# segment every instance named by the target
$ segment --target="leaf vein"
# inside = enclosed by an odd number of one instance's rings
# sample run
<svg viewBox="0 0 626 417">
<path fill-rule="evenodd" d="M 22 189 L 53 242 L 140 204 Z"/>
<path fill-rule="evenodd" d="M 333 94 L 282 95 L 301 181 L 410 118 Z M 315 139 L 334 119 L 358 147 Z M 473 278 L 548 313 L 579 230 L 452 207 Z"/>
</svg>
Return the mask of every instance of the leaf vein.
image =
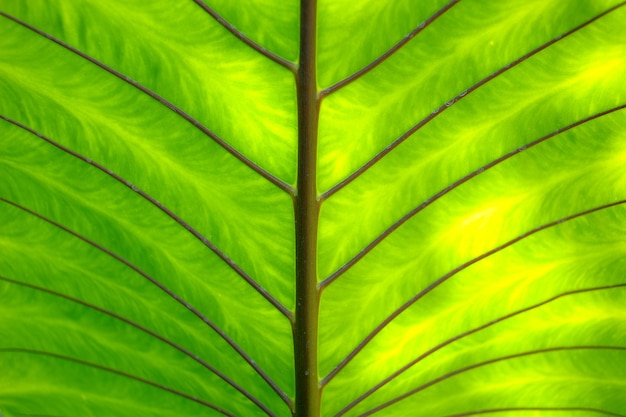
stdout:
<svg viewBox="0 0 626 417">
<path fill-rule="evenodd" d="M 252 161 L 193 117 L 177 106 L 165 98 L 116 70 L 62 41 L 12 16 L 0 11 L 0 15 L 22 26 L 62 47 L 97 66 L 124 82 L 129 84 L 158 102 L 172 111 L 199 130 L 206 136 L 211 139 L 238 160 L 282 190 L 293 196 L 294 192 L 292 187 L 258 165 Z"/>
<path fill-rule="evenodd" d="M 291 71 L 295 74 L 297 70 L 297 66 L 292 62 L 285 59 L 273 53 L 252 40 L 221 16 L 212 8 L 207 5 L 203 0 L 193 0 L 196 4 L 214 19 L 228 31 L 240 40 L 253 49 L 266 57 Z"/>
<path fill-rule="evenodd" d="M 587 288 L 577 290 L 567 291 L 535 304 L 513 312 L 497 318 L 487 323 L 448 339 L 434 347 L 428 350 L 393 373 L 374 386 L 350 403 L 336 414 L 334 417 L 340 417 L 384 386 L 421 361 L 443 348 L 463 338 L 471 335 L 501 322 L 519 315 L 541 307 L 565 297 L 576 295 L 589 292 L 607 290 L 626 287 L 626 283 L 613 285 Z"/>
<path fill-rule="evenodd" d="M 199 240 L 242 278 L 262 296 L 286 317 L 290 320 L 292 319 L 292 313 L 269 293 L 263 288 L 239 266 L 205 236 L 149 194 L 140 189 L 135 185 L 98 163 L 62 145 L 25 125 L 0 114 L 0 119 L 12 124 L 34 135 L 60 150 L 95 167 L 99 170 L 127 187 L 149 202 L 171 218 L 182 227 Z"/>
<path fill-rule="evenodd" d="M 225 410 L 215 405 L 185 393 L 143 378 L 118 370 L 79 359 L 55 353 L 30 349 L 16 348 L 0 348 L 0 353 L 15 353 L 30 354 L 50 357 L 61 360 L 71 362 L 110 373 L 145 384 L 197 403 L 201 405 L 212 409 L 226 416 L 232 417 L 236 416 Z"/>
<path fill-rule="evenodd" d="M 181 297 L 172 291 L 160 282 L 132 263 L 99 244 L 59 223 L 25 207 L 15 202 L 0 197 L 0 201 L 13 206 L 48 223 L 53 226 L 62 230 L 70 234 L 125 265 L 146 279 L 188 310 L 209 327 L 217 334 L 254 369 L 257 374 L 274 390 L 287 405 L 290 405 L 290 399 L 280 388 L 259 366 L 256 362 L 221 329 L 194 307 Z"/>
<path fill-rule="evenodd" d="M 166 337 L 159 334 L 131 320 L 106 309 L 86 302 L 82 300 L 45 288 L 8 278 L 0 275 L 0 280 L 16 285 L 25 287 L 52 295 L 69 301 L 106 315 L 131 326 L 142 332 L 167 344 L 193 360 L 217 376 L 235 389 L 251 401 L 268 415 L 274 417 L 276 416 L 263 404 L 251 394 L 223 373 L 190 351 Z"/>
<path fill-rule="evenodd" d="M 540 144 L 541 143 L 586 123 L 620 110 L 626 109 L 626 104 L 621 105 L 587 117 L 562 128 L 554 131 L 538 139 L 520 147 L 475 170 L 438 192 L 402 217 L 377 237 L 355 256 L 321 282 L 320 287 L 325 288 L 338 278 L 371 251 L 387 237 L 421 211 L 448 193 L 477 176 L 482 174 L 488 170 L 520 153 Z"/>
<path fill-rule="evenodd" d="M 393 141 L 370 160 L 336 185 L 320 195 L 320 200 L 325 200 L 352 182 L 392 151 L 416 132 L 456 103 L 479 88 L 540 52 L 559 41 L 573 34 L 608 14 L 626 5 L 626 1 L 618 4 L 576 27 L 565 33 L 556 37 L 493 73 L 457 95 L 453 98 L 440 106 L 406 132 Z"/>
<path fill-rule="evenodd" d="M 410 299 L 386 318 L 361 341 L 322 381 L 325 385 L 352 361 L 364 348 L 368 344 L 388 325 L 396 318 L 423 297 L 460 272 L 468 268 L 474 264 L 515 244 L 520 241 L 540 232 L 578 218 L 606 209 L 620 205 L 626 204 L 626 200 L 621 200 L 589 209 L 545 224 L 537 227 L 514 238 L 505 243 L 494 248 L 470 260 L 455 268 L 435 281 Z"/>
<path fill-rule="evenodd" d="M 422 31 L 454 6 L 462 0 L 452 0 L 430 17 L 420 24 L 412 31 L 392 47 L 365 67 L 353 74 L 320 92 L 320 98 L 327 96 L 356 80 L 375 68 L 395 53 Z"/>
<path fill-rule="evenodd" d="M 622 351 L 626 352 L 626 347 L 618 346 L 594 345 L 583 345 L 581 346 L 568 346 L 548 348 L 529 351 L 511 355 L 503 356 L 465 367 L 459 369 L 434 379 L 389 401 L 374 408 L 360 415 L 360 417 L 365 417 L 373 414 L 396 403 L 430 387 L 455 376 L 472 370 L 477 368 L 504 361 L 516 359 L 522 357 L 562 351 L 587 350 L 607 350 Z"/>
</svg>

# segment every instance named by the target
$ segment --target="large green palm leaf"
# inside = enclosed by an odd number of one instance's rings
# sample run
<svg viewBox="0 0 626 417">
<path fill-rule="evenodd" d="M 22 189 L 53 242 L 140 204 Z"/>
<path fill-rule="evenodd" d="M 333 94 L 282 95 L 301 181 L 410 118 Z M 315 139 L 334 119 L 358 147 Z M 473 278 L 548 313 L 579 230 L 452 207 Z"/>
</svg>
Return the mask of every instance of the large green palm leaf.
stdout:
<svg viewBox="0 0 626 417">
<path fill-rule="evenodd" d="M 0 0 L 0 414 L 5 417 L 38 416 L 371 415 L 442 417 L 468 415 L 626 415 L 626 29 L 626 3 L 614 0 L 302 1 L 88 1 Z"/>
</svg>

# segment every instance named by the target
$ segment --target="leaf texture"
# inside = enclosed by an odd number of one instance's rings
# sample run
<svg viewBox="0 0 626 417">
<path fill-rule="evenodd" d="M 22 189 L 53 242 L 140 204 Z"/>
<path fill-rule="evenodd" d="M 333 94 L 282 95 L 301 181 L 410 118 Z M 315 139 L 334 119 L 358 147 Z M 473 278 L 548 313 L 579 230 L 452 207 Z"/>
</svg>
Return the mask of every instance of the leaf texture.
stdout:
<svg viewBox="0 0 626 417">
<path fill-rule="evenodd" d="M 245 3 L 219 0 L 169 1 L 0 1 L 0 416 L 299 416 L 297 386 L 308 369 L 299 369 L 299 246 L 304 238 L 316 255 L 311 297 L 319 308 L 312 346 L 319 364 L 312 374 L 321 416 L 626 416 L 626 82 L 626 3 L 618 0 L 443 0 L 378 2 L 253 0 Z M 313 70 L 303 74 L 301 12 L 313 3 L 316 9 Z M 301 89 L 308 81 L 314 84 L 314 148 L 303 146 Z M 317 233 L 301 235 L 302 176 L 315 180 L 312 219 Z M 305 158 L 315 161 L 313 170 L 301 172 Z"/>
</svg>

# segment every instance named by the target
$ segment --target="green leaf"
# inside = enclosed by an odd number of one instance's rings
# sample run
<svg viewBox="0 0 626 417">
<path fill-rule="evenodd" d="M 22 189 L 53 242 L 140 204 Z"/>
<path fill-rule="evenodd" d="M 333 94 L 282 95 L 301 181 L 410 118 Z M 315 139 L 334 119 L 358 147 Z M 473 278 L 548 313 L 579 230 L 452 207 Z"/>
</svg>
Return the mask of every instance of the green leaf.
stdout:
<svg viewBox="0 0 626 417">
<path fill-rule="evenodd" d="M 615 0 L 485 0 L 369 1 L 323 0 L 185 1 L 0 0 L 0 417 L 157 416 L 393 416 L 454 417 L 489 414 L 500 416 L 626 416 L 626 35 L 626 2 Z"/>
</svg>

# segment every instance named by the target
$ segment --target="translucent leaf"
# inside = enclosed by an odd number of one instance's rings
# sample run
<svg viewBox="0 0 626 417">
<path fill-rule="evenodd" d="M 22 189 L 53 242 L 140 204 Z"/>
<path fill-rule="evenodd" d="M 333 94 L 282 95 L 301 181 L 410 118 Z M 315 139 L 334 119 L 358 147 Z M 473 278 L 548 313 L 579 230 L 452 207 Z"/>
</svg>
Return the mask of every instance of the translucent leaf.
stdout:
<svg viewBox="0 0 626 417">
<path fill-rule="evenodd" d="M 151 416 L 393 416 L 454 417 L 481 415 L 512 416 L 626 416 L 626 56 L 626 2 L 615 0 L 474 0 L 376 1 L 316 0 L 184 1 L 0 0 L 0 417 Z"/>
</svg>

